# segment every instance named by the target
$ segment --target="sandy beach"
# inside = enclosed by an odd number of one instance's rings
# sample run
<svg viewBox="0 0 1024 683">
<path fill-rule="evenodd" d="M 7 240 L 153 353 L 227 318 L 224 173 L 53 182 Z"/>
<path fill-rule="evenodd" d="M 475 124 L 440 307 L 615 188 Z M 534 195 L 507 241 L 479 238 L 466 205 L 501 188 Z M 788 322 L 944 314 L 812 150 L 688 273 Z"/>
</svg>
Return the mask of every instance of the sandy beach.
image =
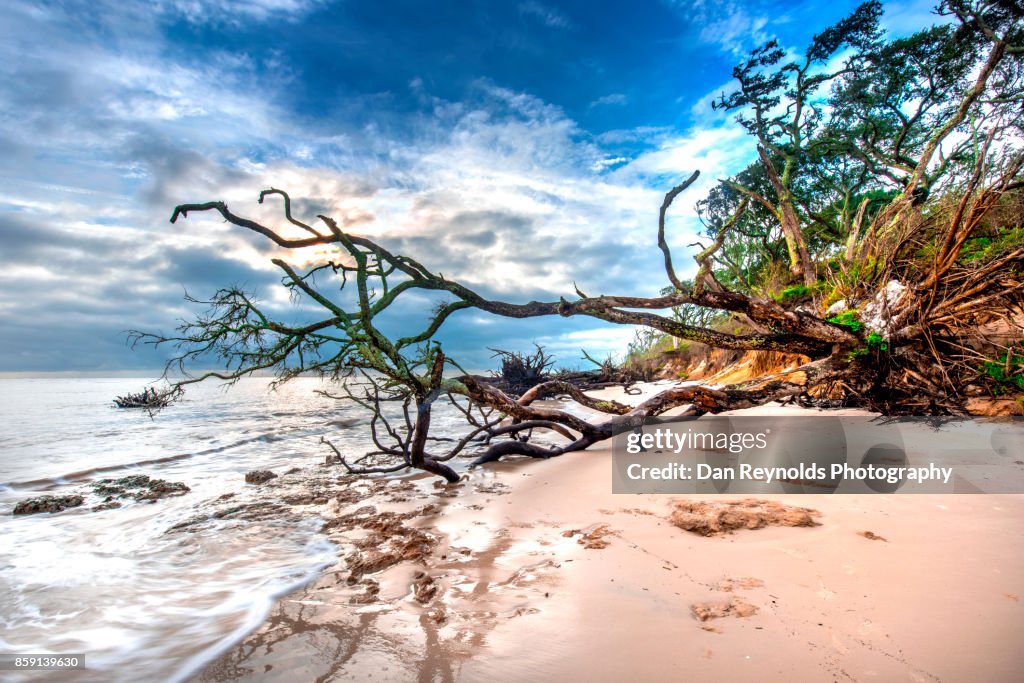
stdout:
<svg viewBox="0 0 1024 683">
<path fill-rule="evenodd" d="M 1024 495 L 780 495 L 759 497 L 769 503 L 810 509 L 816 526 L 772 526 L 702 537 L 670 522 L 680 495 L 612 495 L 610 444 L 544 461 L 522 460 L 472 470 L 461 483 L 446 487 L 424 477 L 370 480 L 322 475 L 312 495 L 292 499 L 296 514 L 320 514 L 339 549 L 339 560 L 310 585 L 280 599 L 264 624 L 195 677 L 198 681 L 319 681 L 734 680 L 1008 681 L 1017 679 L 1024 661 L 1018 642 L 1024 619 Z M 296 474 L 272 483 L 282 491 L 310 489 Z M 718 505 L 744 499 L 737 496 L 688 496 L 684 499 Z M 792 412 L 793 408 L 767 407 L 760 411 Z"/>
</svg>

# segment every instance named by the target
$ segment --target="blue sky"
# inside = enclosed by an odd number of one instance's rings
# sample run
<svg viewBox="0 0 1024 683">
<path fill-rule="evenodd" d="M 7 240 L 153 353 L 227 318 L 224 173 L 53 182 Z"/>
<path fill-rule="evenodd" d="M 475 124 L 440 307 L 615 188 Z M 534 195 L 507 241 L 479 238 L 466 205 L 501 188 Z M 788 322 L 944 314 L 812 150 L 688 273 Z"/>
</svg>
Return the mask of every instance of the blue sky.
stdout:
<svg viewBox="0 0 1024 683">
<path fill-rule="evenodd" d="M 679 262 L 696 236 L 693 204 L 716 180 L 748 164 L 755 151 L 728 116 L 710 110 L 711 97 L 730 87 L 730 70 L 747 50 L 774 36 L 795 50 L 857 3 L 638 0 L 621 2 L 414 2 L 331 0 L 199 0 L 30 2 L 7 0 L 0 26 L 0 372 L 112 372 L 159 368 L 163 353 L 125 348 L 124 329 L 168 330 L 195 311 L 183 303 L 183 291 L 202 297 L 225 285 L 243 284 L 288 319 L 309 314 L 281 294 L 269 245 L 207 216 L 169 225 L 176 203 L 223 199 L 237 212 L 275 223 L 277 205 L 257 206 L 258 190 L 274 185 L 291 192 L 299 215 L 326 214 L 490 295 L 518 301 L 571 295 L 574 281 L 587 293 L 654 294 L 665 285 L 653 236 L 662 193 L 697 168 L 702 181 L 677 201 L 671 225 Z M 467 310 L 451 318 L 441 337 L 449 353 L 473 368 L 488 366 L 488 345 L 523 350 L 542 342 L 564 365 L 578 365 L 581 347 L 596 355 L 623 350 L 633 332 L 584 320 L 502 320 Z M 888 4 L 884 26 L 902 34 L 932 22 L 929 2 Z M 416 299 L 397 312 L 392 330 L 420 322 L 431 301 Z"/>
</svg>

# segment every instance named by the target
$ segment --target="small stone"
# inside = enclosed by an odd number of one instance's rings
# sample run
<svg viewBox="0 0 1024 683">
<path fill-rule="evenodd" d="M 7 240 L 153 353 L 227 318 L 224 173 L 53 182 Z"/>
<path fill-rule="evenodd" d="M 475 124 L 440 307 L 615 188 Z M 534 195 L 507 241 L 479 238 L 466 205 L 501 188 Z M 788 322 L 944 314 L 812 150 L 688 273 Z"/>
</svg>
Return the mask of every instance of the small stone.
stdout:
<svg viewBox="0 0 1024 683">
<path fill-rule="evenodd" d="M 159 479 L 153 479 L 148 481 L 147 489 L 136 492 L 133 496 L 136 500 L 143 501 L 155 501 L 164 497 L 182 495 L 192 490 L 185 484 L 178 482 L 171 482 Z"/>
<path fill-rule="evenodd" d="M 256 485 L 262 484 L 278 476 L 270 470 L 253 470 L 245 474 L 245 483 L 258 484 Z"/>
</svg>

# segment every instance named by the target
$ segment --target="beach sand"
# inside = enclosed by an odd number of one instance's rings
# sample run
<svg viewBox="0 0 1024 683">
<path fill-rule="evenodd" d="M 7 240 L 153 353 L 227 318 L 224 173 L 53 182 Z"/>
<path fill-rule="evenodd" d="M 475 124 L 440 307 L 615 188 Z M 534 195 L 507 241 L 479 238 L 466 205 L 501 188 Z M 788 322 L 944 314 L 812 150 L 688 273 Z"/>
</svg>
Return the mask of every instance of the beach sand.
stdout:
<svg viewBox="0 0 1024 683">
<path fill-rule="evenodd" d="M 771 526 L 706 537 L 685 531 L 669 522 L 678 495 L 612 495 L 610 443 L 589 450 L 552 459 L 499 463 L 471 471 L 462 483 L 445 488 L 424 477 L 360 484 L 338 502 L 307 507 L 327 520 L 339 549 L 339 562 L 310 585 L 281 599 L 263 625 L 195 677 L 201 681 L 532 681 L 536 680 L 639 681 L 697 680 L 760 681 L 1020 681 L 1024 657 L 1019 641 L 1024 619 L 1024 495 L 773 495 L 759 498 L 818 511 L 816 527 Z M 718 503 L 743 496 L 686 496 L 685 500 Z M 768 406 L 758 411 L 792 411 Z"/>
</svg>

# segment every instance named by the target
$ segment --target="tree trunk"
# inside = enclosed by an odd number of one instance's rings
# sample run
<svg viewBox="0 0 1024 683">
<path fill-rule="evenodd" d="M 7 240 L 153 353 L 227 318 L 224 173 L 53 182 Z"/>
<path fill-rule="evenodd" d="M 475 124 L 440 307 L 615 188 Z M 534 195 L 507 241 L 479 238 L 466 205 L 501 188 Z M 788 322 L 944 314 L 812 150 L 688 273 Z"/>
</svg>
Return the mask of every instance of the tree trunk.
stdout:
<svg viewBox="0 0 1024 683">
<path fill-rule="evenodd" d="M 770 181 L 776 193 L 779 203 L 777 210 L 779 219 L 786 242 L 790 263 L 790 270 L 794 277 L 802 279 L 807 286 L 813 285 L 817 280 L 817 274 L 811 260 L 804 236 L 799 224 L 799 219 L 796 213 L 794 199 L 791 192 L 784 185 L 778 173 L 764 148 L 759 145 L 757 149 Z"/>
</svg>

